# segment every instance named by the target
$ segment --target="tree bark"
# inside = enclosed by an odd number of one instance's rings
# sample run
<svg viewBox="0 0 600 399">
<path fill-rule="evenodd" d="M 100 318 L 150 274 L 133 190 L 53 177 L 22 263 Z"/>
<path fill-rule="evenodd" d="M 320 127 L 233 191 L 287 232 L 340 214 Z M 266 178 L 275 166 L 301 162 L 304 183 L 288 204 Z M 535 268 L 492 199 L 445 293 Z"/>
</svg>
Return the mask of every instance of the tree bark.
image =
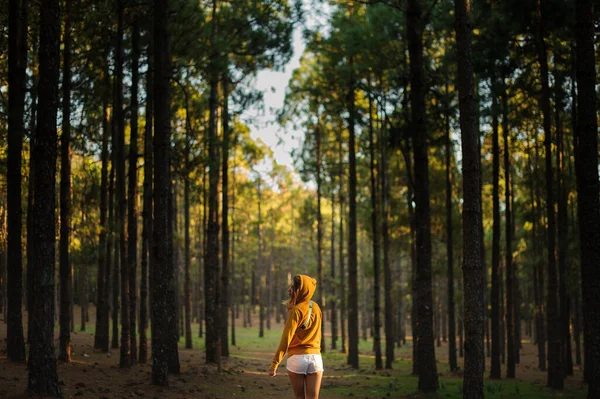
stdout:
<svg viewBox="0 0 600 399">
<path fill-rule="evenodd" d="M 28 313 L 28 318 L 27 325 L 30 326 L 31 312 L 31 300 L 32 268 L 28 266 L 32 264 L 32 250 L 34 241 L 32 232 L 33 228 L 33 220 L 32 216 L 33 210 L 34 185 L 35 167 L 35 160 L 32 156 L 33 144 L 35 140 L 35 136 L 37 117 L 37 88 L 39 80 L 39 74 L 34 70 L 32 78 L 31 101 L 30 137 L 29 150 L 29 164 L 28 187 L 27 204 L 26 227 L 27 232 L 26 243 L 27 270 L 26 277 L 26 298 Z M 34 62 L 36 62 L 36 53 L 37 41 L 32 39 L 32 57 Z M 30 331 L 28 328 L 28 334 L 27 341 L 31 340 L 29 336 Z M 6 322 L 8 322 L 6 317 Z"/>
<path fill-rule="evenodd" d="M 154 7 L 153 49 L 154 73 L 154 160 L 154 189 L 153 193 L 154 205 L 154 220 L 152 230 L 153 234 L 150 267 L 151 274 L 150 281 L 152 296 L 151 304 L 152 320 L 151 326 L 152 348 L 152 383 L 158 385 L 168 385 L 170 335 L 169 330 L 170 321 L 174 316 L 169 305 L 169 286 L 174 284 L 173 266 L 170 258 L 168 213 L 170 189 L 170 91 L 169 87 L 170 73 L 170 53 L 168 28 L 169 0 L 154 0 Z"/>
<path fill-rule="evenodd" d="M 373 109 L 371 95 L 369 95 L 368 104 L 369 102 L 369 142 L 370 164 L 370 175 L 371 217 L 372 249 L 373 253 L 374 286 L 373 295 L 374 339 L 373 343 L 375 355 L 375 368 L 378 370 L 383 368 L 382 355 L 381 350 L 380 323 L 380 256 L 381 250 L 380 246 L 379 227 L 377 200 L 377 186 L 375 150 L 375 144 L 373 128 Z"/>
<path fill-rule="evenodd" d="M 456 349 L 455 312 L 454 287 L 454 272 L 453 231 L 452 181 L 451 161 L 453 150 L 453 145 L 450 132 L 450 115 L 449 104 L 447 104 L 446 111 L 445 125 L 446 133 L 446 210 L 447 248 L 447 297 L 448 333 L 449 367 L 451 372 L 455 372 L 457 368 Z M 446 94 L 448 94 L 448 85 L 446 82 Z"/>
<path fill-rule="evenodd" d="M 318 299 L 320 307 L 325 308 L 324 286 L 323 269 L 323 224 L 321 208 L 322 190 L 322 181 L 321 177 L 322 161 L 322 150 L 321 146 L 322 134 L 320 127 L 320 117 L 317 111 L 317 126 L 315 130 L 316 154 L 316 167 L 317 201 L 317 268 L 318 280 L 316 298 Z M 321 352 L 324 353 L 326 349 L 325 338 L 325 323 L 322 323 L 321 334 Z"/>
<path fill-rule="evenodd" d="M 115 164 L 116 120 L 113 115 L 112 126 L 111 167 L 109 182 L 109 234 L 107 248 L 107 258 L 113 262 L 112 266 L 112 324 L 112 335 L 111 348 L 115 349 L 119 347 L 119 326 L 118 322 L 119 308 L 119 295 L 120 289 L 119 278 L 120 258 L 116 243 L 115 230 L 115 171 L 116 169 Z"/>
<path fill-rule="evenodd" d="M 535 269 L 538 291 L 538 295 L 536 299 L 537 303 L 536 320 L 538 351 L 538 368 L 544 372 L 546 369 L 546 333 L 544 321 L 544 316 L 545 308 L 543 299 L 544 287 L 543 263 L 540 261 L 536 261 Z M 539 252 L 540 248 L 538 242 L 539 236 L 538 229 L 540 221 L 541 195 L 540 190 L 540 185 L 535 183 L 539 181 L 538 172 L 539 158 L 538 147 L 535 142 L 537 135 L 534 136 L 535 157 L 535 165 L 532 176 L 532 200 L 535 205 L 533 211 L 533 222 L 532 231 L 534 240 L 533 245 L 534 254 Z"/>
<path fill-rule="evenodd" d="M 28 385 L 29 393 L 33 395 L 56 397 L 62 397 L 57 371 L 56 359 L 54 350 L 55 238 L 55 194 L 57 147 L 57 123 L 59 64 L 60 21 L 59 0 L 46 0 L 40 4 L 39 83 L 38 87 L 39 103 L 35 137 L 31 154 L 36 160 L 34 183 L 34 199 L 32 213 L 32 232 L 36 243 L 31 250 L 31 293 L 29 335 Z"/>
<path fill-rule="evenodd" d="M 170 268 L 172 270 L 173 284 L 168 286 L 167 293 L 167 306 L 170 313 L 175 316 L 169 319 L 168 328 L 168 336 L 169 336 L 167 348 L 168 354 L 168 370 L 170 374 L 180 374 L 180 366 L 178 354 L 178 342 L 181 334 L 180 321 L 181 317 L 180 298 L 180 274 L 179 243 L 176 239 L 179 230 L 177 201 L 178 195 L 177 185 L 178 179 L 174 178 L 169 180 L 168 219 L 169 232 L 168 241 Z M 171 158 L 169 164 L 171 168 Z"/>
<path fill-rule="evenodd" d="M 219 318 L 216 299 L 219 269 L 218 244 L 219 229 L 218 214 L 218 196 L 219 168 L 217 151 L 218 143 L 216 120 L 217 116 L 217 105 L 218 77 L 215 65 L 217 55 L 217 50 L 213 48 L 211 58 L 209 108 L 208 151 L 209 175 L 208 205 L 207 236 L 204 271 L 205 301 L 206 336 L 205 335 L 206 363 L 216 363 L 218 357 L 216 344 L 219 337 Z M 216 18 L 217 0 L 213 0 L 212 9 L 212 29 L 211 38 L 213 43 L 216 36 Z"/>
<path fill-rule="evenodd" d="M 565 373 L 567 375 L 573 375 L 573 367 L 571 355 L 570 316 L 570 299 L 567 291 L 566 270 L 566 263 L 568 248 L 568 193 L 567 181 L 565 178 L 565 156 L 561 112 L 563 109 L 563 75 L 559 72 L 555 72 L 555 105 L 556 141 L 557 195 L 558 211 L 557 216 L 558 226 L 558 249 L 557 253 L 558 257 L 560 313 L 561 323 L 561 355 Z"/>
<path fill-rule="evenodd" d="M 22 315 L 23 280 L 22 275 L 22 193 L 21 189 L 22 179 L 21 172 L 24 129 L 24 104 L 26 84 L 28 8 L 27 0 L 9 0 L 9 41 L 8 72 L 9 88 L 7 172 L 7 306 L 5 318 L 7 322 L 6 352 L 9 360 L 21 363 L 26 360 Z M 28 276 L 30 267 L 28 262 Z M 30 314 L 32 309 L 29 307 Z"/>
<path fill-rule="evenodd" d="M 514 269 L 512 251 L 512 223 L 511 208 L 510 175 L 510 159 L 507 104 L 507 93 L 505 88 L 502 99 L 503 107 L 503 131 L 504 153 L 505 202 L 505 252 L 506 282 L 506 331 L 507 353 L 506 357 L 507 365 L 507 378 L 515 378 L 515 368 L 516 362 L 515 355 L 516 351 L 515 342 L 514 311 L 514 301 L 515 297 L 513 288 L 514 278 Z"/>
<path fill-rule="evenodd" d="M 502 282 L 500 278 L 500 247 L 501 225 L 499 202 L 499 172 L 500 160 L 498 122 L 498 109 L 497 98 L 492 88 L 492 145 L 493 167 L 493 186 L 492 190 L 493 206 L 493 227 L 492 250 L 491 275 L 491 359 L 490 378 L 497 379 L 501 378 L 500 339 L 500 286 Z M 497 83 L 493 79 L 492 86 Z"/>
<path fill-rule="evenodd" d="M 116 121 L 115 142 L 115 162 L 116 176 L 115 188 L 116 198 L 116 217 L 118 249 L 116 245 L 114 250 L 120 253 L 121 321 L 120 354 L 119 367 L 124 368 L 131 366 L 129 298 L 129 276 L 127 252 L 127 240 L 125 219 L 127 214 L 125 163 L 125 128 L 123 108 L 123 56 L 124 6 L 124 0 L 118 0 L 117 7 L 118 16 L 115 61 L 115 112 L 114 116 Z"/>
<path fill-rule="evenodd" d="M 599 198 L 598 157 L 597 104 L 595 87 L 596 79 L 594 43 L 594 9 L 591 0 L 576 0 L 576 21 L 575 30 L 577 50 L 577 80 L 578 94 L 577 98 L 578 114 L 575 136 L 575 150 L 578 202 L 583 310 L 585 376 L 588 383 L 588 398 L 600 397 L 600 337 L 597 333 L 600 329 L 600 310 L 597 305 L 600 301 L 600 293 L 597 288 L 600 283 L 600 225 L 600 202 Z"/>
<path fill-rule="evenodd" d="M 128 233 L 127 231 L 128 243 L 127 258 L 129 278 L 130 307 L 129 311 L 130 323 L 130 338 L 131 364 L 137 363 L 137 341 L 136 337 L 137 301 L 137 259 L 138 214 L 138 206 L 137 202 L 138 192 L 137 164 L 138 156 L 138 127 L 139 103 L 138 96 L 139 74 L 140 34 L 140 26 L 139 15 L 134 16 L 132 35 L 132 57 L 131 116 L 130 135 L 129 154 L 128 205 Z"/>
<path fill-rule="evenodd" d="M 348 108 L 349 153 L 349 176 L 348 193 L 349 197 L 348 236 L 348 349 L 347 363 L 356 370 L 359 366 L 358 343 L 358 300 L 357 277 L 357 223 L 356 206 L 357 184 L 356 161 L 355 126 L 355 79 L 353 70 L 354 66 L 354 61 L 352 55 L 350 58 L 351 75 L 349 83 L 347 104 Z"/>
<path fill-rule="evenodd" d="M 108 292 L 110 269 L 108 266 L 106 250 L 107 242 L 107 213 L 108 169 L 108 149 L 110 133 L 109 126 L 109 105 L 108 101 L 110 90 L 110 80 L 108 59 L 104 71 L 104 89 L 102 133 L 103 131 L 101 161 L 100 212 L 99 228 L 100 227 L 98 252 L 97 295 L 96 332 L 94 336 L 94 348 L 102 350 L 104 352 L 108 352 L 109 348 L 109 297 Z"/>
<path fill-rule="evenodd" d="M 70 330 L 72 321 L 71 306 L 72 285 L 70 285 L 71 275 L 71 267 L 69 253 L 71 214 L 71 191 L 70 138 L 71 96 L 71 48 L 72 44 L 71 33 L 71 0 L 66 0 L 64 15 L 64 34 L 62 86 L 62 124 L 61 147 L 60 188 L 60 238 L 59 245 L 60 303 L 60 338 L 58 359 L 67 363 L 71 361 Z M 80 284 L 80 295 L 83 288 Z M 80 299 L 80 305 L 83 310 L 83 305 Z"/>
<path fill-rule="evenodd" d="M 335 243 L 335 196 L 333 188 L 331 194 L 331 248 L 331 276 L 330 274 L 331 282 L 331 299 L 329 302 L 331 314 L 330 318 L 331 322 L 331 349 L 336 351 L 337 347 L 338 332 L 337 319 L 337 286 L 335 268 L 336 270 L 336 263 L 335 254 L 336 250 Z M 331 175 L 332 182 L 335 182 L 335 176 Z"/>
<path fill-rule="evenodd" d="M 542 89 L 539 101 L 543 116 L 544 139 L 545 150 L 546 184 L 547 239 L 548 265 L 547 263 L 548 279 L 547 312 L 548 350 L 548 375 L 547 386 L 556 389 L 564 389 L 564 377 L 561 354 L 561 329 L 555 327 L 560 325 L 560 318 L 558 304 L 558 291 L 555 248 L 556 227 L 554 209 L 554 180 L 552 164 L 552 142 L 550 96 L 548 66 L 540 0 L 536 0 L 536 49 L 538 62 L 540 66 L 540 72 Z"/>
<path fill-rule="evenodd" d="M 468 398 L 484 398 L 483 384 L 484 360 L 484 326 L 485 321 L 483 305 L 484 293 L 484 270 L 482 262 L 481 225 L 482 218 L 481 209 L 481 161 L 476 118 L 476 103 L 474 93 L 474 82 L 472 56 L 470 11 L 466 0 L 455 0 L 457 49 L 458 61 L 458 77 L 460 120 L 463 161 L 463 259 L 464 301 L 465 313 L 464 317 L 465 339 L 465 371 L 463 383 L 463 397 Z"/>
<path fill-rule="evenodd" d="M 344 257 L 344 206 L 344 175 L 342 166 L 343 152 L 343 146 L 340 132 L 338 137 L 339 147 L 339 163 L 340 167 L 339 186 L 339 201 L 340 211 L 339 240 L 339 250 L 340 298 L 340 327 L 341 343 L 340 352 L 346 353 L 346 300 L 347 302 L 345 281 L 346 275 Z"/>
<path fill-rule="evenodd" d="M 229 282 L 230 278 L 229 253 L 229 212 L 228 191 L 229 187 L 228 183 L 229 171 L 229 147 L 230 143 L 229 110 L 228 104 L 229 96 L 229 77 L 226 72 L 222 79 L 223 89 L 223 100 L 222 123 L 223 130 L 222 153 L 222 224 L 221 228 L 222 250 L 221 263 L 222 261 L 221 284 L 222 290 L 220 295 L 221 301 L 220 306 L 221 322 L 220 327 L 221 349 L 221 355 L 225 357 L 229 357 L 228 320 L 230 306 L 229 299 L 230 301 Z"/>
<path fill-rule="evenodd" d="M 431 254 L 431 232 L 428 157 L 425 99 L 425 85 L 423 65 L 423 24 L 420 0 L 408 0 L 407 38 L 409 51 L 411 82 L 411 120 L 413 135 L 415 199 L 416 207 L 415 211 L 417 263 L 417 346 L 419 366 L 419 390 L 426 392 L 435 392 L 438 388 L 438 378 L 433 335 L 433 312 Z"/>
<path fill-rule="evenodd" d="M 152 181 L 153 171 L 152 166 L 153 158 L 152 154 L 153 146 L 152 138 L 153 132 L 153 117 L 154 103 L 153 99 L 154 93 L 154 84 L 153 45 L 148 45 L 148 69 L 146 77 L 146 107 L 144 139 L 144 182 L 143 186 L 142 235 L 141 268 L 140 299 L 140 315 L 139 328 L 140 332 L 139 345 L 139 363 L 146 363 L 148 356 L 147 339 L 148 315 L 148 280 L 150 266 L 152 243 L 152 233 L 153 213 L 152 206 L 153 186 Z M 152 28 L 149 28 L 149 33 L 152 38 Z"/>
</svg>

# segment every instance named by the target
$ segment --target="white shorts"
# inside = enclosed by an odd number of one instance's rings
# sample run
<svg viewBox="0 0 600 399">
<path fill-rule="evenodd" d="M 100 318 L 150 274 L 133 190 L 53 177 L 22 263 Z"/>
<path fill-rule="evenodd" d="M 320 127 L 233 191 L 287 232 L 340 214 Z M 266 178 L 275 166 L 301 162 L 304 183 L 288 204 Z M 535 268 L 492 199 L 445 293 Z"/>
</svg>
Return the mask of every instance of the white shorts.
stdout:
<svg viewBox="0 0 600 399">
<path fill-rule="evenodd" d="M 322 358 L 320 354 L 301 354 L 299 355 L 292 355 L 288 357 L 286 365 L 286 369 L 291 372 L 298 374 L 311 374 L 324 371 Z"/>
</svg>

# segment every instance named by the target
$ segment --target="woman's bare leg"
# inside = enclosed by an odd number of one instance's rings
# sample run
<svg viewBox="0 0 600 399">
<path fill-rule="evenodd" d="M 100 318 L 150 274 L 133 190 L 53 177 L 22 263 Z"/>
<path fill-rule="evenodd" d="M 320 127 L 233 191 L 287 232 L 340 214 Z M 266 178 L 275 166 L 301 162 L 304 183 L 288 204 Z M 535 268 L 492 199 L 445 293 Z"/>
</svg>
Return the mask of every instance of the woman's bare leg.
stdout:
<svg viewBox="0 0 600 399">
<path fill-rule="evenodd" d="M 306 399 L 318 399 L 322 380 L 323 372 L 316 372 L 318 373 L 306 374 Z"/>
<path fill-rule="evenodd" d="M 305 399 L 305 392 L 304 388 L 305 380 L 305 374 L 300 374 L 294 373 L 288 370 L 288 375 L 290 379 L 291 384 L 295 394 L 295 399 Z"/>
</svg>

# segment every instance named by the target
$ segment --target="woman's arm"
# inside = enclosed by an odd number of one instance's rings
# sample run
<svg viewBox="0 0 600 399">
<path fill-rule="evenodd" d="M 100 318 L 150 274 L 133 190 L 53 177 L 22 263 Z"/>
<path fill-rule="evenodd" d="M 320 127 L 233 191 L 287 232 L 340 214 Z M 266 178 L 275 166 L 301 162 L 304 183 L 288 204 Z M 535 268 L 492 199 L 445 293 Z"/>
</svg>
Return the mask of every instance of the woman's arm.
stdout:
<svg viewBox="0 0 600 399">
<path fill-rule="evenodd" d="M 287 320 L 281 337 L 280 342 L 271 364 L 270 369 L 275 371 L 283 358 L 296 331 L 298 326 L 299 320 L 299 313 L 297 309 L 290 309 L 288 312 Z"/>
</svg>

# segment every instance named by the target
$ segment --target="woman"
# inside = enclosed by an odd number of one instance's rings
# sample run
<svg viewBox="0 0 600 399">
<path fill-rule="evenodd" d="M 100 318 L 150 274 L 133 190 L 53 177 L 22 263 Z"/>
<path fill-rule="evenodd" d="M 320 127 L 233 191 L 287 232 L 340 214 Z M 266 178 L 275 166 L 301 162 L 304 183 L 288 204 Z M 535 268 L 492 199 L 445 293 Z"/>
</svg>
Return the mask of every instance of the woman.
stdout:
<svg viewBox="0 0 600 399">
<path fill-rule="evenodd" d="M 289 299 L 287 303 L 288 313 L 286 324 L 278 347 L 268 372 L 271 377 L 275 376 L 279 364 L 287 351 L 288 355 L 286 367 L 295 395 L 296 399 L 318 399 L 321 382 L 324 369 L 320 352 L 321 340 L 321 330 L 322 316 L 320 307 L 311 300 L 316 288 L 316 279 L 303 275 L 295 275 L 293 284 L 288 290 Z"/>
</svg>

